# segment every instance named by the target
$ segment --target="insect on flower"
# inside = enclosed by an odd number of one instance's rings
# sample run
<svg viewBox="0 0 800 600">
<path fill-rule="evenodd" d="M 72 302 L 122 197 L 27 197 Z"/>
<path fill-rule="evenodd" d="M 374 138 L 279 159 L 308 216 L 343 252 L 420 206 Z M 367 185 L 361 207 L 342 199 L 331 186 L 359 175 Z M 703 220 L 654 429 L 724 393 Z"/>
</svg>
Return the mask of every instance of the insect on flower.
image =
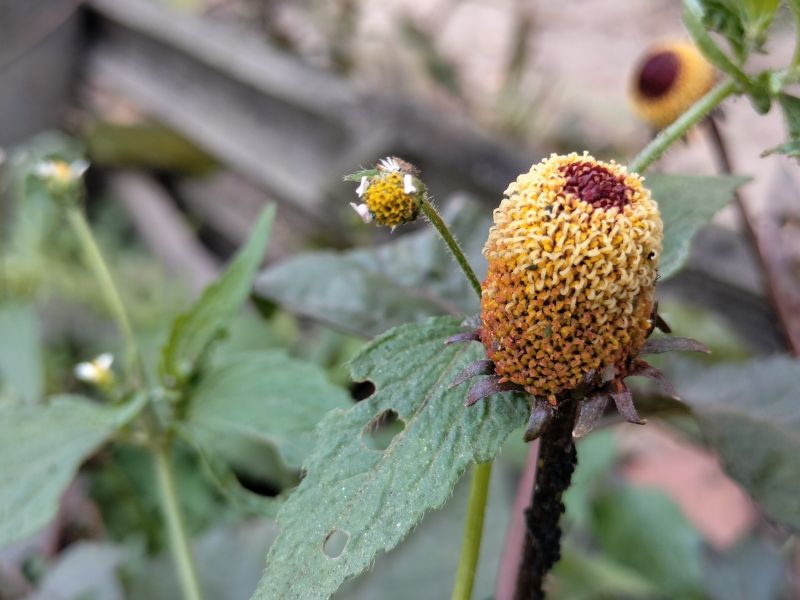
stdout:
<svg viewBox="0 0 800 600">
<path fill-rule="evenodd" d="M 456 378 L 454 385 L 476 375 L 489 375 L 469 390 L 467 406 L 497 391 L 522 390 L 533 398 L 528 438 L 536 437 L 547 424 L 553 411 L 568 395 L 583 398 L 581 416 L 596 419 L 611 397 L 622 415 L 631 422 L 641 423 L 623 378 L 636 374 L 650 376 L 668 385 L 662 374 L 638 357 L 640 353 L 673 349 L 661 339 L 657 350 L 645 341 L 659 322 L 654 295 L 662 237 L 662 223 L 658 208 L 640 177 L 617 164 L 598 161 L 591 156 L 572 154 L 566 156 L 552 155 L 512 182 L 497 210 L 483 251 L 488 261 L 488 273 L 482 285 L 481 320 L 479 328 L 450 340 L 478 339 L 485 346 L 487 358 L 470 365 Z M 683 349 L 704 350 L 699 344 L 670 337 Z"/>
</svg>

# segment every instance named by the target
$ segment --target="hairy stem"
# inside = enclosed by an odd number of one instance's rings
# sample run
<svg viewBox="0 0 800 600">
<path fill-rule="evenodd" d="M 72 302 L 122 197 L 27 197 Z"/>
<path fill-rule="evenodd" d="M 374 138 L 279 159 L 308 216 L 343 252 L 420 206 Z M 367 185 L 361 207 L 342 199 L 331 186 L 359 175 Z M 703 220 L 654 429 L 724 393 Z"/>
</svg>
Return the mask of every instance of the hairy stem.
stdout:
<svg viewBox="0 0 800 600">
<path fill-rule="evenodd" d="M 166 522 L 170 546 L 175 560 L 183 595 L 186 600 L 201 600 L 202 596 L 189 545 L 183 517 L 178 498 L 177 489 L 170 456 L 170 444 L 163 444 L 154 449 L 154 459 L 160 495 L 161 506 Z"/>
<path fill-rule="evenodd" d="M 470 600 L 472 593 L 480 550 L 485 512 L 492 466 L 491 462 L 476 464 L 473 468 L 467 515 L 465 522 L 461 554 L 455 580 L 454 588 L 451 596 L 451 600 Z"/>
<path fill-rule="evenodd" d="M 453 235 L 435 208 L 427 198 L 423 198 L 421 206 L 422 211 L 444 240 L 452 254 L 469 281 L 479 298 L 481 297 L 481 284 L 458 243 Z"/>
<path fill-rule="evenodd" d="M 736 91 L 736 83 L 732 80 L 728 79 L 711 90 L 670 125 L 661 131 L 632 161 L 629 165 L 629 171 L 642 173 L 651 165 L 662 156 L 665 151 L 674 143 L 680 139 L 689 129 L 705 117 L 724 100 Z"/>
<path fill-rule="evenodd" d="M 134 367 L 139 369 L 139 374 L 143 378 L 145 373 L 132 327 L 128 315 L 108 267 L 83 213 L 80 208 L 72 207 L 67 210 L 67 220 L 74 231 L 82 249 L 88 267 L 92 272 L 100 287 L 100 292 L 122 335 L 125 347 L 126 366 L 129 371 Z"/>
<path fill-rule="evenodd" d="M 531 498 L 531 504 L 525 511 L 526 528 L 522 556 L 517 577 L 514 600 L 540 600 L 544 598 L 544 581 L 547 574 L 560 557 L 561 531 L 559 523 L 564 507 L 562 496 L 571 483 L 572 474 L 577 462 L 577 455 L 572 433 L 577 411 L 578 401 L 569 398 L 560 405 L 551 423 L 541 438 L 537 472 Z"/>
<path fill-rule="evenodd" d="M 467 600 L 471 598 L 479 555 L 492 465 L 491 461 L 473 465 L 468 508 L 465 524 L 461 552 L 451 600 Z M 455 238 L 435 208 L 427 198 L 423 198 L 421 206 L 423 212 L 442 237 L 479 298 L 481 297 L 481 287 L 480 282 Z"/>
</svg>

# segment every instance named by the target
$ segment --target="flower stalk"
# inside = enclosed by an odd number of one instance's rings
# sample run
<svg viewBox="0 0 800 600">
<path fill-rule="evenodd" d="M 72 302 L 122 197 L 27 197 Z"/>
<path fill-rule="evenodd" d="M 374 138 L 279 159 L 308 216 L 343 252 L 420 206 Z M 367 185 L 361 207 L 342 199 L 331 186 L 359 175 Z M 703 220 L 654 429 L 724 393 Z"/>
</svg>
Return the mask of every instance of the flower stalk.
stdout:
<svg viewBox="0 0 800 600">
<path fill-rule="evenodd" d="M 194 566 L 178 498 L 177 488 L 171 462 L 171 437 L 160 428 L 151 403 L 145 417 L 145 429 L 151 442 L 156 476 L 159 488 L 162 513 L 166 521 L 170 546 L 174 555 L 185 600 L 203 600 Z M 103 298 L 119 328 L 125 344 L 128 371 L 137 370 L 142 383 L 146 383 L 146 373 L 128 315 L 106 262 L 79 205 L 71 205 L 66 208 L 67 219 L 80 243 L 88 266 L 98 281 Z"/>
<path fill-rule="evenodd" d="M 481 297 L 481 284 L 458 243 L 434 206 L 430 202 L 427 197 L 423 197 L 421 203 L 421 209 L 423 213 L 439 233 L 447 245 L 450 251 L 464 273 L 479 298 Z"/>
<path fill-rule="evenodd" d="M 661 131 L 629 164 L 629 171 L 642 173 L 665 153 L 669 147 L 685 135 L 688 130 L 704 118 L 723 101 L 737 91 L 736 83 L 731 79 L 727 79 L 705 95 L 670 125 Z"/>
<path fill-rule="evenodd" d="M 154 459 L 156 474 L 158 482 L 162 509 L 166 522 L 170 546 L 175 560 L 181 586 L 185 600 L 202 600 L 198 579 L 191 552 L 182 512 L 180 507 L 175 479 L 170 456 L 170 444 L 163 444 L 154 449 Z"/>
</svg>

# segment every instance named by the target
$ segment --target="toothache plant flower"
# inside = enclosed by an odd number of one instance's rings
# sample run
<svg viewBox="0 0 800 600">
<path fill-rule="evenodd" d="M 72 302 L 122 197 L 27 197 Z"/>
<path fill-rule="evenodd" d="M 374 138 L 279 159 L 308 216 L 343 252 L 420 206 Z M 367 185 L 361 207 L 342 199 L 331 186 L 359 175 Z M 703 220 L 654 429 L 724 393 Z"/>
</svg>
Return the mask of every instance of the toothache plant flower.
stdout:
<svg viewBox="0 0 800 600">
<path fill-rule="evenodd" d="M 355 192 L 363 202 L 350 204 L 365 223 L 369 223 L 374 219 L 378 224 L 394 228 L 399 225 L 413 221 L 417 218 L 425 191 L 417 170 L 414 166 L 396 157 L 388 157 L 379 161 L 374 169 L 360 172 L 346 178 L 359 180 L 359 185 Z"/>
<path fill-rule="evenodd" d="M 655 285 L 662 242 L 662 223 L 658 208 L 642 178 L 618 164 L 598 161 L 587 153 L 564 156 L 552 155 L 520 176 L 506 189 L 506 197 L 494 212 L 494 222 L 484 248 L 489 270 L 482 284 L 480 328 L 454 337 L 451 341 L 480 339 L 488 357 L 471 365 L 455 378 L 454 385 L 479 374 L 490 375 L 470 389 L 467 406 L 497 391 L 514 390 L 527 392 L 532 400 L 532 415 L 527 438 L 538 436 L 564 398 L 577 396 L 585 399 L 583 417 L 597 419 L 610 396 L 625 419 L 642 424 L 623 379 L 634 374 L 654 377 L 675 394 L 661 373 L 639 358 L 639 354 L 674 349 L 703 349 L 700 345 L 677 337 L 648 346 L 646 340 L 657 325 L 666 327 L 656 314 Z"/>
</svg>

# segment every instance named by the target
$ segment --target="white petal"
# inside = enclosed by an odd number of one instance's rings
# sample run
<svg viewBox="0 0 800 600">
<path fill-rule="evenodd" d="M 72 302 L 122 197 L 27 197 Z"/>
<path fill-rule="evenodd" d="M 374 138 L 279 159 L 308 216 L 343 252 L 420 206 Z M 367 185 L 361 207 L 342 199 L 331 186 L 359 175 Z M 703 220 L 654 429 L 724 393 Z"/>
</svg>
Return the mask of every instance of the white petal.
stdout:
<svg viewBox="0 0 800 600">
<path fill-rule="evenodd" d="M 82 176 L 89 167 L 89 162 L 85 160 L 75 160 L 70 165 L 70 169 L 74 177 L 78 177 Z"/>
<path fill-rule="evenodd" d="M 360 204 L 350 203 L 350 205 L 356 213 L 357 213 L 364 223 L 370 223 L 372 220 L 372 216 L 366 204 Z"/>
<path fill-rule="evenodd" d="M 56 171 L 55 162 L 47 160 L 49 161 L 41 161 L 35 165 L 33 171 L 37 176 L 45 178 L 50 177 L 54 175 Z"/>
<path fill-rule="evenodd" d="M 411 194 L 417 192 L 418 190 L 414 183 L 413 178 L 411 174 L 404 174 L 404 194 Z"/>
<path fill-rule="evenodd" d="M 399 171 L 401 168 L 399 163 L 395 157 L 388 157 L 380 160 L 380 164 L 383 170 L 391 172 Z"/>
<path fill-rule="evenodd" d="M 92 361 L 99 370 L 105 371 L 109 370 L 113 362 L 113 355 L 109 353 L 104 353 L 96 357 L 93 361 Z"/>
<path fill-rule="evenodd" d="M 361 178 L 360 184 L 356 190 L 357 195 L 361 198 L 369 186 L 369 182 L 368 177 L 365 176 Z"/>
<path fill-rule="evenodd" d="M 74 373 L 76 377 L 80 380 L 88 382 L 95 382 L 99 379 L 97 369 L 93 363 L 87 362 L 81 362 L 75 366 Z"/>
</svg>

